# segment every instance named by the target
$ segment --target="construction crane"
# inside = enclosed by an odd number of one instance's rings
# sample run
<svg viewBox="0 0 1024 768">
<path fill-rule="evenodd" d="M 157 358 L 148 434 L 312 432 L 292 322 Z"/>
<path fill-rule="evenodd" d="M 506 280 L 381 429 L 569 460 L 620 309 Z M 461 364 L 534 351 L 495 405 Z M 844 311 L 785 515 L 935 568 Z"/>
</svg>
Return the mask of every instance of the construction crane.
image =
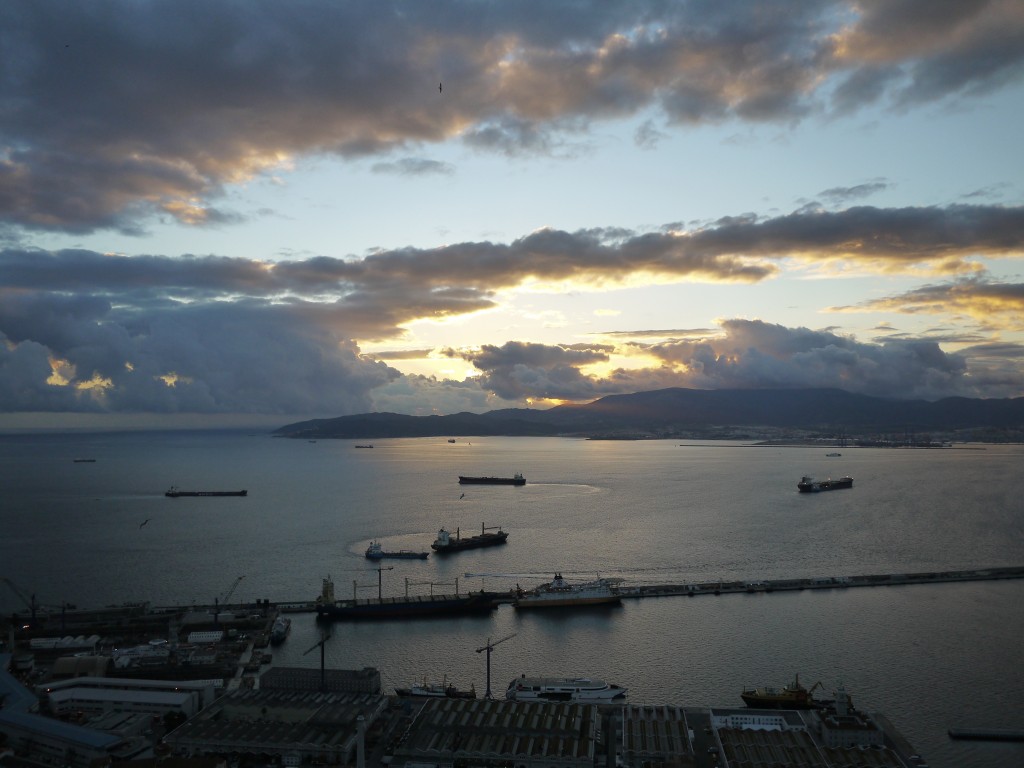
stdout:
<svg viewBox="0 0 1024 768">
<path fill-rule="evenodd" d="M 240 582 L 244 579 L 244 575 L 239 575 L 236 579 L 220 600 L 220 603 L 227 604 L 229 599 L 234 593 Z"/>
<path fill-rule="evenodd" d="M 331 635 L 329 634 L 324 634 L 318 642 L 301 654 L 304 656 L 316 649 L 318 646 L 320 649 L 320 661 L 321 679 L 320 688 L 321 692 L 326 691 L 325 670 L 325 643 L 330 639 Z"/>
<path fill-rule="evenodd" d="M 9 588 L 21 601 L 29 611 L 30 623 L 35 626 L 38 611 L 46 614 L 59 611 L 62 615 L 62 631 L 63 629 L 63 613 L 65 609 L 75 607 L 64 602 L 60 606 L 37 603 L 35 593 L 29 594 L 9 578 L 4 577 L 2 580 Z"/>
<path fill-rule="evenodd" d="M 492 643 L 489 637 L 486 645 L 476 649 L 477 654 L 486 651 L 486 686 L 485 699 L 492 699 L 491 684 L 491 653 L 494 647 L 505 641 L 513 637 L 518 633 L 513 633 Z"/>
</svg>

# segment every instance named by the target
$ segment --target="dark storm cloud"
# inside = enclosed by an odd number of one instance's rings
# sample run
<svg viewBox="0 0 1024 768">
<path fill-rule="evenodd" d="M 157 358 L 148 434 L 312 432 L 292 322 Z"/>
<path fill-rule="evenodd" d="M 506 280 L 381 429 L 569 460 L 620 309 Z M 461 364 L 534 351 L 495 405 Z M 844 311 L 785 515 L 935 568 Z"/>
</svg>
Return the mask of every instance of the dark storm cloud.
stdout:
<svg viewBox="0 0 1024 768">
<path fill-rule="evenodd" d="M 189 224 L 210 225 L 238 220 L 238 215 L 210 204 L 226 187 L 304 155 L 327 153 L 356 157 L 394 152 L 456 137 L 481 150 L 509 153 L 561 151 L 579 141 L 595 121 L 632 116 L 651 106 L 660 111 L 665 127 L 730 120 L 790 122 L 812 112 L 849 111 L 881 99 L 904 105 L 967 95 L 997 87 L 1021 69 L 1023 14 L 1019 2 L 785 2 L 585 3 L 568 0 L 531 4 L 449 0 L 431 3 L 352 3 L 180 0 L 18 1 L 0 5 L 0 222 L 31 229 L 84 232 L 107 227 L 138 234 L 155 212 Z M 657 139 L 649 123 L 636 136 L 642 143 Z M 428 166 L 398 164 L 392 170 L 421 172 Z"/>
<path fill-rule="evenodd" d="M 446 354 L 466 359 L 482 372 L 479 381 L 481 387 L 509 400 L 535 399 L 582 399 L 595 397 L 602 393 L 600 380 L 586 376 L 579 371 L 579 367 L 608 360 L 609 347 L 602 345 L 578 345 L 566 346 L 516 342 L 508 342 L 502 346 L 486 345 L 475 351 L 446 350 Z"/>
<path fill-rule="evenodd" d="M 729 217 L 692 232 L 637 233 L 615 228 L 576 231 L 540 230 L 508 243 L 466 242 L 433 249 L 406 248 L 376 252 L 360 260 L 319 257 L 274 263 L 214 256 L 109 255 L 83 250 L 0 249 L 0 331 L 4 347 L 0 375 L 0 411 L 50 407 L 113 410 L 291 413 L 319 406 L 340 414 L 366 408 L 372 392 L 396 375 L 392 368 L 359 355 L 358 342 L 394 340 L 414 320 L 462 315 L 497 307 L 496 292 L 534 281 L 566 282 L 579 289 L 631 282 L 760 281 L 778 273 L 772 259 L 855 260 L 883 269 L 924 264 L 952 272 L 965 271 L 969 257 L 1019 255 L 1024 235 L 1024 208 L 954 206 L 943 209 L 856 209 L 835 213 L 799 213 L 763 220 L 750 216 Z M 869 391 L 954 391 L 960 382 L 954 359 L 927 341 L 882 344 L 885 354 L 818 331 L 813 355 L 763 355 L 766 345 L 805 342 L 809 333 L 729 324 L 725 340 L 757 335 L 747 353 L 719 341 L 694 341 L 694 330 L 672 333 L 682 339 L 645 348 L 667 361 L 663 368 L 614 372 L 603 378 L 582 374 L 579 368 L 607 361 L 613 348 L 596 344 L 556 346 L 513 344 L 464 353 L 482 373 L 478 384 L 501 398 L 578 399 L 659 386 L 738 386 L 741 381 L 781 386 L 818 383 Z M 972 281 L 926 288 L 881 301 L 902 311 L 957 311 L 1020 328 L 1022 287 Z M 672 351 L 691 355 L 693 361 L 671 358 Z"/>
<path fill-rule="evenodd" d="M 567 346 L 513 343 L 476 350 L 450 350 L 446 353 L 469 360 L 481 371 L 478 386 L 510 400 L 559 400 L 588 401 L 605 395 L 673 387 L 708 389 L 800 388 L 826 387 L 883 397 L 936 399 L 947 396 L 1012 396 L 1019 393 L 1019 373 L 1015 381 L 1009 364 L 1002 370 L 979 354 L 966 355 L 945 353 L 934 340 L 914 339 L 864 343 L 831 332 L 789 327 L 757 321 L 735 319 L 722 322 L 721 329 L 698 339 L 646 344 L 636 342 L 628 346 L 661 361 L 660 365 L 645 368 L 617 369 L 602 375 L 583 373 L 579 367 L 606 361 L 613 350 L 605 346 L 572 354 Z M 1002 361 L 1012 363 L 1012 353 L 1007 352 Z M 977 357 L 977 366 L 967 365 Z"/>
<path fill-rule="evenodd" d="M 689 386 L 711 389 L 726 388 L 759 388 L 832 387 L 875 396 L 931 399 L 952 394 L 968 394 L 973 386 L 966 376 L 967 366 L 962 356 L 944 353 L 934 341 L 890 341 L 880 344 L 866 344 L 834 333 L 735 319 L 722 322 L 723 334 L 701 340 L 660 344 L 646 347 L 647 352 L 684 371 L 681 378 Z"/>
</svg>

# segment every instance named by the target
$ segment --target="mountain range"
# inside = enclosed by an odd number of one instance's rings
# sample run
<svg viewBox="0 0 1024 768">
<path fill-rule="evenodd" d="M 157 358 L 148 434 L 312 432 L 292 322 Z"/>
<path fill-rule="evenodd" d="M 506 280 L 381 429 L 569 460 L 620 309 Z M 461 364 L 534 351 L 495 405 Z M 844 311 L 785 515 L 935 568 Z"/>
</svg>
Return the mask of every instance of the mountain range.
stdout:
<svg viewBox="0 0 1024 768">
<path fill-rule="evenodd" d="M 995 442 L 1024 440 L 1024 398 L 1002 399 L 948 398 L 936 401 L 887 399 L 851 393 L 837 389 L 702 390 L 672 388 L 606 397 L 587 404 L 557 406 L 547 410 L 503 409 L 477 414 L 465 412 L 443 416 L 413 416 L 391 413 L 370 413 L 298 422 L 276 429 L 275 435 L 294 438 L 355 439 L 444 436 L 566 436 L 596 438 L 681 438 L 700 439 L 762 437 L 857 437 L 881 440 L 910 436 Z"/>
</svg>

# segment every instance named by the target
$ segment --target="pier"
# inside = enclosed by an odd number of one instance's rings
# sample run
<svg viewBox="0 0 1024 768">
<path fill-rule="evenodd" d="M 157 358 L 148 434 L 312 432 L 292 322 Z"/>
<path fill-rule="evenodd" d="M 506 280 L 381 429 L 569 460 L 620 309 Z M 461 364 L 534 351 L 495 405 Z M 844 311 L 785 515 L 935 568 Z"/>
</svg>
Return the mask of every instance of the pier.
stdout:
<svg viewBox="0 0 1024 768">
<path fill-rule="evenodd" d="M 1024 565 L 968 570 L 820 577 L 797 579 L 780 579 L 717 581 L 668 585 L 642 585 L 620 588 L 619 593 L 624 598 L 641 598 L 646 597 L 716 595 L 734 593 L 769 593 L 779 591 L 795 591 L 811 589 L 829 589 L 863 587 L 896 586 L 922 584 L 1014 579 L 1024 578 Z"/>
<path fill-rule="evenodd" d="M 906 585 L 1017 579 L 1024 578 L 1024 565 L 952 571 L 939 571 L 784 579 L 714 581 L 674 584 L 642 584 L 619 588 L 618 592 L 623 599 L 681 596 L 693 597 L 711 595 L 762 593 L 823 589 L 839 589 L 863 587 L 900 586 Z M 292 613 L 314 612 L 316 603 L 312 601 L 286 601 L 276 603 L 275 607 L 281 612 Z M 495 604 L 511 604 L 516 596 L 510 591 L 486 593 Z"/>
</svg>

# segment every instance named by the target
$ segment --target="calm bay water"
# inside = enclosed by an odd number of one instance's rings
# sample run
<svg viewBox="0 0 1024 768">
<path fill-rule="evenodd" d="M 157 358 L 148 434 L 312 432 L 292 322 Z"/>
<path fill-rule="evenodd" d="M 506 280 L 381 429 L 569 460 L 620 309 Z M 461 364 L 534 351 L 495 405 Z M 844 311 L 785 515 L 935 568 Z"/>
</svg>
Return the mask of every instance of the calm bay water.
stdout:
<svg viewBox="0 0 1024 768">
<path fill-rule="evenodd" d="M 827 459 L 824 448 L 513 438 L 375 440 L 373 449 L 356 449 L 351 441 L 299 441 L 233 433 L 128 433 L 124 434 L 0 436 L 0 572 L 44 603 L 72 602 L 84 607 L 140 600 L 163 604 L 210 603 L 244 575 L 231 600 L 312 600 L 329 574 L 340 596 L 376 594 L 378 574 L 361 553 L 373 537 L 389 548 L 427 549 L 440 526 L 472 533 L 485 523 L 511 532 L 507 546 L 423 561 L 386 561 L 384 594 L 433 590 L 502 589 L 549 580 L 554 573 L 624 577 L 631 584 L 948 570 L 1024 564 L 1024 446 L 990 446 L 937 450 L 842 449 L 843 457 Z M 596 675 L 628 687 L 632 702 L 735 706 L 742 686 L 788 683 L 796 672 L 808 686 L 820 679 L 828 694 L 841 680 L 862 709 L 884 712 L 934 766 L 1015 766 L 1024 764 L 1022 745 L 952 742 L 945 735 L 950 726 L 1024 727 L 1019 691 L 1023 689 L 1024 581 L 630 600 L 618 608 L 548 616 L 520 615 L 506 605 L 489 616 L 453 620 L 333 625 L 326 653 L 331 667 L 378 666 L 388 687 L 445 676 L 460 687 L 486 687 L 484 643 L 513 635 L 492 652 L 492 688 L 498 696 L 518 674 Z M 317 666 L 319 633 L 312 615 L 299 614 L 288 642 L 275 651 L 275 663 Z M 855 477 L 854 489 L 814 495 L 795 492 L 802 474 Z M 523 471 L 526 487 L 459 487 L 458 474 L 508 475 Z M 171 484 L 188 489 L 249 490 L 248 498 L 165 498 Z M 14 593 L 0 585 L 0 611 L 22 608 Z M 466 573 L 517 574 L 466 578 Z"/>
</svg>

